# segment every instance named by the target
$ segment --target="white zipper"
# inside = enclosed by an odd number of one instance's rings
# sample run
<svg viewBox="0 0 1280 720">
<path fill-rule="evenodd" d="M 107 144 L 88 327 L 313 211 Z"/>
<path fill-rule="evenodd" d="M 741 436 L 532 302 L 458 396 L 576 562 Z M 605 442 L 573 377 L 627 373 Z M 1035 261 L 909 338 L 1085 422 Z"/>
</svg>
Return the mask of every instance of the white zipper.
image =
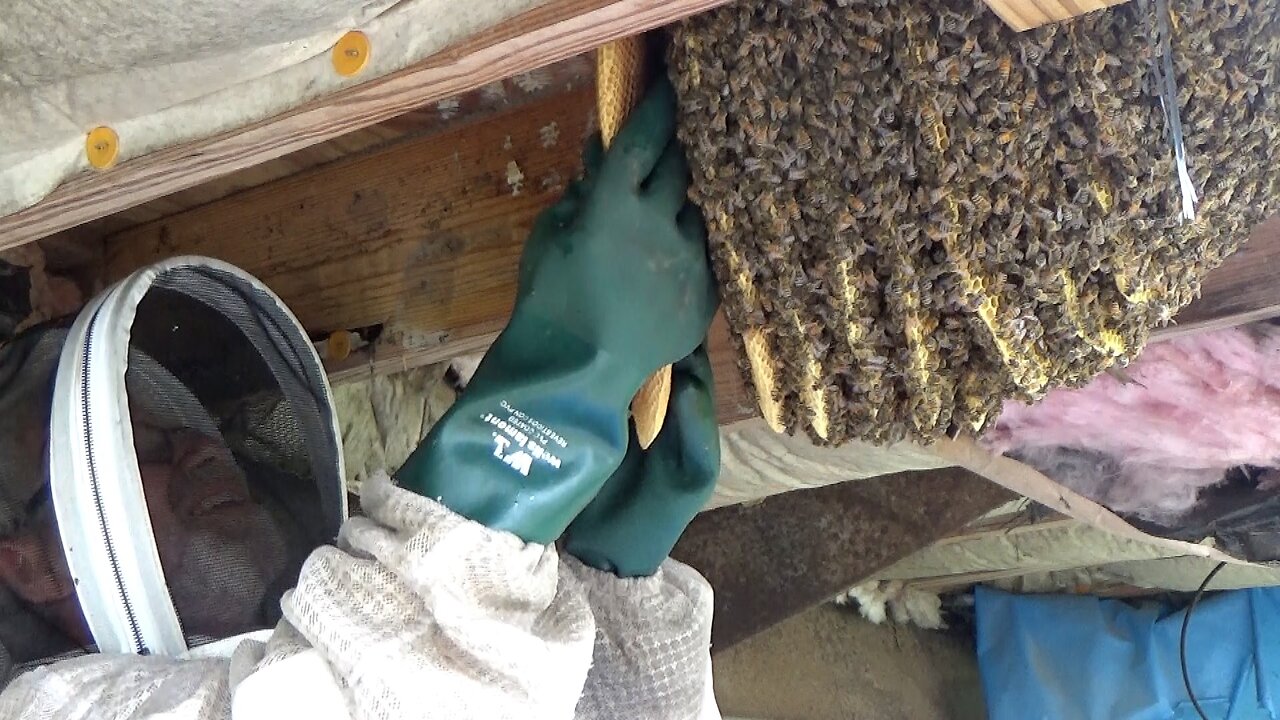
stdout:
<svg viewBox="0 0 1280 720">
<path fill-rule="evenodd" d="M 151 652 L 144 639 L 137 618 L 136 611 L 130 601 L 128 588 L 120 570 L 120 563 L 102 495 L 103 480 L 98 469 L 94 450 L 93 409 L 90 399 L 89 372 L 93 344 L 91 340 L 83 344 L 82 363 L 79 374 L 79 388 L 82 437 L 89 489 L 95 511 L 94 515 L 108 562 L 109 573 L 124 621 L 127 625 L 127 639 L 131 644 L 129 651 L 146 655 Z M 87 334 L 92 337 L 97 316 L 96 311 L 89 323 Z"/>
<path fill-rule="evenodd" d="M 100 652 L 179 656 L 188 651 L 186 640 L 163 573 L 136 456 L 126 385 L 131 330 L 139 303 L 160 276 L 176 268 L 195 266 L 220 272 L 269 297 L 285 320 L 291 344 L 305 354 L 303 361 L 315 368 L 337 464 L 333 508 L 335 527 L 347 516 L 346 497 L 341 485 L 344 469 L 332 397 L 319 360 L 295 317 L 264 285 L 231 265 L 207 258 L 181 257 L 163 261 L 135 272 L 94 299 L 77 317 L 66 337 L 56 372 L 50 425 L 49 460 L 51 491 L 62 543 L 84 617 Z"/>
<path fill-rule="evenodd" d="M 51 423 L 50 452 L 51 489 L 62 541 L 83 614 L 100 652 L 177 655 L 187 651 L 183 630 L 169 594 L 155 542 L 134 447 L 125 383 L 130 329 L 139 299 L 144 295 L 155 273 L 138 273 L 105 292 L 76 318 L 63 348 L 56 376 Z"/>
</svg>

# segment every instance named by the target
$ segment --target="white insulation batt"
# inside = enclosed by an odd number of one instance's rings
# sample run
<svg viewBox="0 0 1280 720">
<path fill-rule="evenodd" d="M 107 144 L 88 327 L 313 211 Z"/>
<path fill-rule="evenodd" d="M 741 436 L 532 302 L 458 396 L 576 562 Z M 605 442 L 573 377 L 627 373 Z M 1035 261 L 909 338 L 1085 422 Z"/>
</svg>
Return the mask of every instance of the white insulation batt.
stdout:
<svg viewBox="0 0 1280 720">
<path fill-rule="evenodd" d="M 283 112 L 341 88 L 401 69 L 499 22 L 542 4 L 543 0 L 174 0 L 6 0 L 0 13 L 0 153 L 0 216 L 34 204 L 67 178 L 89 170 L 84 148 L 86 133 L 99 125 L 111 127 L 120 137 L 119 161 L 239 127 Z M 353 78 L 342 78 L 334 69 L 328 52 L 339 38 L 352 29 L 363 31 L 372 43 L 368 64 Z"/>
<path fill-rule="evenodd" d="M 806 439 L 776 435 L 759 419 L 738 422 L 721 428 L 722 473 L 708 508 L 759 500 L 778 493 L 904 471 L 936 468 L 947 465 L 927 450 L 907 443 L 881 448 L 854 442 L 835 450 L 816 447 Z M 444 364 L 336 384 L 332 391 L 341 429 L 349 488 L 358 494 L 361 483 L 376 471 L 394 472 L 454 401 L 454 392 L 444 380 Z"/>
</svg>

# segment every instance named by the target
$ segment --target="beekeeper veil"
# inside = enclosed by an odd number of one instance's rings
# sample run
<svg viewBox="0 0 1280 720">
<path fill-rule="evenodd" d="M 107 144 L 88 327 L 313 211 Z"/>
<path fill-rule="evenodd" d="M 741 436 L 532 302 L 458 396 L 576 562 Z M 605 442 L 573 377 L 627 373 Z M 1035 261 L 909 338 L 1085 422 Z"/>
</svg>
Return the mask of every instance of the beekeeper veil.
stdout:
<svg viewBox="0 0 1280 720">
<path fill-rule="evenodd" d="M 84 651 L 179 655 L 191 647 L 273 625 L 279 619 L 281 595 L 295 582 L 301 563 L 314 547 L 333 540 L 346 512 L 340 442 L 325 375 L 309 341 L 285 306 L 259 282 L 227 264 L 201 258 L 178 258 L 141 270 L 104 292 L 73 320 L 31 329 L 0 349 L 0 687 L 21 667 Z"/>
</svg>

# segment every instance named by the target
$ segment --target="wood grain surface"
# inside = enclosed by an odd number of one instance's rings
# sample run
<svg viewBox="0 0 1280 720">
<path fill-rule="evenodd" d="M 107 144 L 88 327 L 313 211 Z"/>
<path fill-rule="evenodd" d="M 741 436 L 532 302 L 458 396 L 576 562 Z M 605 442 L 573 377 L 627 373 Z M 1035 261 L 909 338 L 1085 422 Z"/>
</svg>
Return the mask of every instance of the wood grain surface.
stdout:
<svg viewBox="0 0 1280 720">
<path fill-rule="evenodd" d="M 566 93 L 523 100 L 524 104 L 430 134 L 400 140 L 363 155 L 349 157 L 115 234 L 106 241 L 108 278 L 116 278 L 155 260 L 179 254 L 209 254 L 247 269 L 277 291 L 317 338 L 334 330 L 383 326 L 383 339 L 332 368 L 337 379 L 393 371 L 483 350 L 502 327 L 514 300 L 516 263 L 536 213 L 553 202 L 578 169 L 578 155 L 594 102 L 589 86 Z M 1272 281 L 1280 264 L 1280 222 L 1278 218 L 1259 227 L 1242 251 L 1206 277 L 1203 296 L 1177 316 L 1178 323 L 1156 332 L 1157 339 L 1280 315 L 1280 284 Z M 713 327 L 710 344 L 718 382 L 721 417 L 728 422 L 759 414 L 755 399 L 744 390 L 728 328 L 721 317 Z"/>
<path fill-rule="evenodd" d="M 590 87 L 545 98 L 442 132 L 397 143 L 370 154 L 346 158 L 112 235 L 106 242 L 107 278 L 113 280 L 156 260 L 182 254 L 200 254 L 228 261 L 259 277 L 283 298 L 314 338 L 335 330 L 382 326 L 382 339 L 330 368 L 338 381 L 411 367 L 483 350 L 504 324 L 514 300 L 517 261 L 525 239 L 538 212 L 553 202 L 579 170 L 579 151 L 590 126 L 594 97 Z M 726 322 L 719 318 L 711 336 L 722 414 L 726 422 L 753 416 L 755 405 L 742 388 Z"/>
<path fill-rule="evenodd" d="M 1127 0 L 985 0 L 986 4 L 1009 25 L 1014 29 L 1020 31 L 1026 30 L 1050 23 L 1068 19 L 1089 12 L 1109 7 Z"/>
<path fill-rule="evenodd" d="M 214 201 L 235 193 L 336 161 L 409 139 L 443 132 L 525 104 L 535 99 L 594 86 L 594 61 L 587 53 L 544 67 L 492 82 L 461 94 L 417 107 L 390 119 L 290 153 L 110 215 L 80 227 L 92 234 L 108 235 Z"/>
<path fill-rule="evenodd" d="M 176 254 L 201 254 L 226 260 L 258 276 L 283 297 L 308 330 L 318 333 L 383 324 L 418 334 L 446 331 L 504 317 L 513 303 L 516 265 L 525 238 L 538 212 L 555 200 L 579 171 L 580 157 L 594 100 L 589 88 L 529 104 L 519 111 L 395 145 L 382 152 L 346 159 L 289 177 L 112 236 L 107 242 L 107 273 L 111 280 L 152 261 Z"/>
<path fill-rule="evenodd" d="M 1166 339 L 1190 333 L 1207 331 L 1264 320 L 1280 316 L 1280 216 L 1276 216 L 1257 226 L 1246 243 L 1220 266 L 1206 275 L 1202 285 L 1202 296 L 1182 310 L 1175 318 L 1175 323 L 1155 333 L 1156 339 Z"/>
<path fill-rule="evenodd" d="M 109 171 L 82 175 L 70 180 L 34 206 L 0 219 L 0 249 L 17 245 L 198 184 L 400 115 L 431 101 L 443 99 L 516 74 L 563 60 L 622 36 L 636 34 L 727 2 L 720 0 L 552 0 L 545 5 L 518 16 L 411 67 L 332 94 L 276 116 L 245 127 L 122 162 Z"/>
</svg>

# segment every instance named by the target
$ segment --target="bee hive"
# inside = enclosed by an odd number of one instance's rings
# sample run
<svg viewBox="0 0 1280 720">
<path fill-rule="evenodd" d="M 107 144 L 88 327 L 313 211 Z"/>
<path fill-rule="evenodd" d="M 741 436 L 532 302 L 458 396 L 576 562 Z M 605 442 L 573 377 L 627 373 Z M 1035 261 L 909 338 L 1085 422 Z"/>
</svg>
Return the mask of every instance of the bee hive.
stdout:
<svg viewBox="0 0 1280 720">
<path fill-rule="evenodd" d="M 1155 3 L 1143 0 L 1018 35 L 977 0 L 741 0 L 683 23 L 674 33 L 669 65 L 680 96 L 679 131 L 693 169 L 693 198 L 704 210 L 726 311 L 763 414 L 776 430 L 806 431 L 819 442 L 922 440 L 960 429 L 980 433 L 1008 397 L 1033 402 L 1054 386 L 1078 386 L 1114 363 L 1126 363 L 1143 347 L 1149 333 L 1197 295 L 1201 278 L 1244 240 L 1250 228 L 1276 210 L 1280 184 L 1271 162 L 1280 155 L 1280 31 L 1275 0 L 1169 0 L 1170 53 L 1161 51 Z M 1161 101 L 1165 57 L 1173 62 L 1190 179 L 1200 198 L 1194 221 L 1183 219 L 1183 191 Z"/>
</svg>

